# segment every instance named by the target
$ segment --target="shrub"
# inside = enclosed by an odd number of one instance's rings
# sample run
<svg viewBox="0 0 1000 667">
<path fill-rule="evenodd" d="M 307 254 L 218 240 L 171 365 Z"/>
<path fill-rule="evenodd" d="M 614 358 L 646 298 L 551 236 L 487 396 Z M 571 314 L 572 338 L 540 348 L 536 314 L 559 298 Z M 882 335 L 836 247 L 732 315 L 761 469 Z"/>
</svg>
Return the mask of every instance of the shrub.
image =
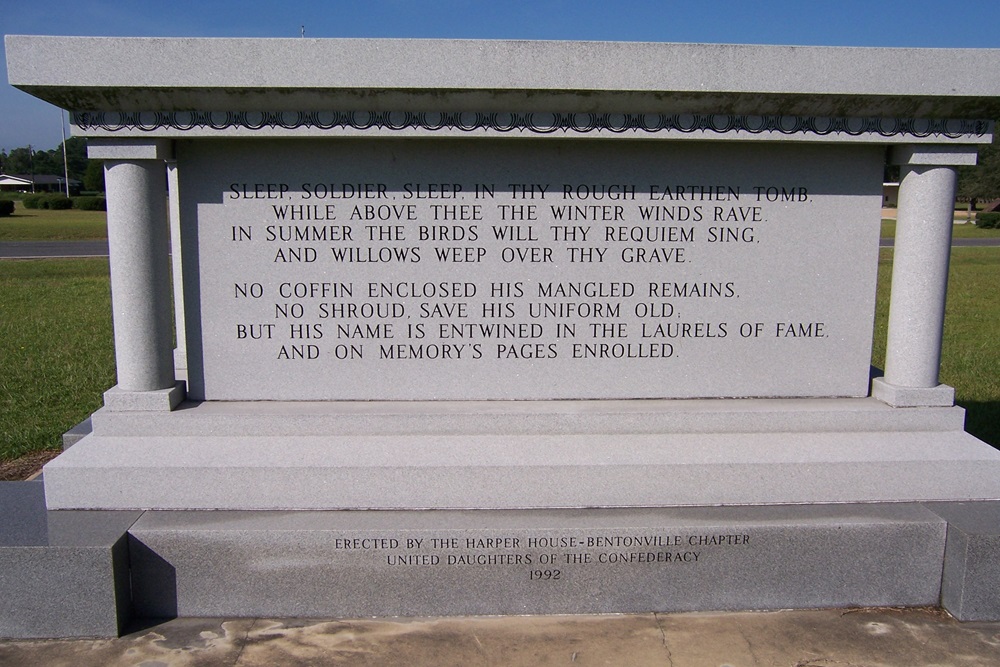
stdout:
<svg viewBox="0 0 1000 667">
<path fill-rule="evenodd" d="M 92 211 L 106 211 L 106 200 L 104 197 L 90 196 L 82 196 L 73 198 L 73 206 L 79 210 Z"/>
<path fill-rule="evenodd" d="M 982 212 L 977 214 L 976 219 L 976 226 L 980 228 L 989 229 L 1000 228 L 1000 212 Z"/>
<path fill-rule="evenodd" d="M 9 199 L 0 199 L 0 217 L 5 217 L 9 216 L 13 213 L 15 206 L 13 200 Z"/>
<path fill-rule="evenodd" d="M 37 209 L 42 208 L 41 203 L 44 195 L 34 194 L 26 195 L 22 200 L 24 207 L 28 209 Z"/>
<path fill-rule="evenodd" d="M 72 208 L 73 203 L 71 199 L 62 195 L 50 195 L 42 200 L 43 207 L 52 210 L 64 210 Z"/>
</svg>

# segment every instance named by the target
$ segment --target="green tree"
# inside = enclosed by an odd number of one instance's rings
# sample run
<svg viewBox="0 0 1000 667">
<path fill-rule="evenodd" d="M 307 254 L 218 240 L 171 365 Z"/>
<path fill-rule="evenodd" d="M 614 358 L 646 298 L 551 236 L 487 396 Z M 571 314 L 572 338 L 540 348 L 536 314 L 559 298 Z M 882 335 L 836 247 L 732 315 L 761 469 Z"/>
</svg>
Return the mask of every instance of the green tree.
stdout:
<svg viewBox="0 0 1000 667">
<path fill-rule="evenodd" d="M 66 149 L 68 174 L 71 179 L 83 180 L 88 167 L 89 161 L 87 157 L 87 142 L 85 138 L 79 137 L 71 137 L 66 140 Z M 62 143 L 53 152 L 52 158 L 59 167 L 58 175 L 63 173 L 63 154 Z"/>
<path fill-rule="evenodd" d="M 958 197 L 970 200 L 970 210 L 974 210 L 976 202 L 1000 198 L 1000 148 L 995 144 L 980 147 L 977 166 L 959 168 Z"/>
<path fill-rule="evenodd" d="M 54 149 L 46 151 L 36 151 L 33 156 L 33 160 L 34 174 L 39 175 L 43 174 L 48 175 L 62 175 L 64 171 L 62 161 L 61 153 Z"/>
<path fill-rule="evenodd" d="M 89 160 L 82 179 L 83 181 L 83 188 L 88 191 L 105 192 L 103 162 L 96 160 Z"/>
<path fill-rule="evenodd" d="M 64 167 L 62 142 L 52 150 L 37 150 L 30 146 L 13 149 L 8 156 L 5 152 L 0 155 L 0 171 L 9 174 L 62 176 L 67 170 L 69 178 L 84 181 L 88 170 L 97 170 L 100 187 L 86 188 L 103 191 L 103 174 L 102 163 L 90 160 L 87 156 L 87 139 L 80 137 L 71 137 L 66 140 L 66 151 L 67 159 Z"/>
<path fill-rule="evenodd" d="M 14 148 L 5 159 L 4 172 L 10 174 L 28 174 L 33 173 L 33 156 L 28 147 Z"/>
</svg>

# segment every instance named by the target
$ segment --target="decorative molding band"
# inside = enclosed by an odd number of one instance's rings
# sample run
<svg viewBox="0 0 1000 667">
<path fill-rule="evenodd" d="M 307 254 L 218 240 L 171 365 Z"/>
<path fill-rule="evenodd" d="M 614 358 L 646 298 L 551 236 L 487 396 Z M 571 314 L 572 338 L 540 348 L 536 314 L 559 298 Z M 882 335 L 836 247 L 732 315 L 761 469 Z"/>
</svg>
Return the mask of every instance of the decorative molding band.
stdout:
<svg viewBox="0 0 1000 667">
<path fill-rule="evenodd" d="M 224 112 L 214 111 L 122 112 L 100 111 L 96 112 L 72 112 L 72 123 L 82 131 L 129 132 L 185 132 L 193 130 L 225 131 L 229 130 L 394 131 L 444 131 L 541 134 L 633 133 L 735 133 L 827 136 L 831 135 L 929 138 L 936 137 L 953 139 L 972 136 L 983 137 L 991 131 L 990 122 L 982 120 L 832 117 L 722 114 L 638 114 L 527 112 L 412 112 L 394 111 Z"/>
</svg>

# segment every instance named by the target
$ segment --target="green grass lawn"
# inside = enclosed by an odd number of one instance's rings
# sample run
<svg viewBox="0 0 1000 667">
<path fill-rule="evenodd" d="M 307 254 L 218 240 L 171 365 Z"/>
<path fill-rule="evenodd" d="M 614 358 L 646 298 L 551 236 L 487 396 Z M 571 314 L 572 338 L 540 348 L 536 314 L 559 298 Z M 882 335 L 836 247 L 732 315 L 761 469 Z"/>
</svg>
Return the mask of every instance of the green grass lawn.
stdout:
<svg viewBox="0 0 1000 667">
<path fill-rule="evenodd" d="M 968 409 L 967 430 L 994 445 L 1000 447 L 1000 299 L 997 292 L 997 282 L 1000 275 L 1000 252 L 995 248 L 955 248 L 952 253 L 951 280 L 947 304 L 941 372 L 941 381 L 956 388 L 958 402 Z"/>
<path fill-rule="evenodd" d="M 21 201 L 16 201 L 14 214 L 7 217 L 0 217 L 0 241 L 37 240 L 72 240 L 107 239 L 106 212 L 100 211 L 25 209 Z"/>
<path fill-rule="evenodd" d="M 115 382 L 107 259 L 69 260 L 0 261 L 0 339 L 5 347 L 0 359 L 0 460 L 11 459 L 32 451 L 59 448 L 61 434 L 102 405 L 102 393 Z M 995 288 L 1000 271 L 1000 248 L 954 248 L 952 255 L 941 381 L 955 387 L 959 403 L 968 408 L 968 431 L 1000 447 L 1000 301 Z M 892 249 L 881 249 L 873 365 L 880 367 L 884 364 L 888 290 L 891 278 Z"/>
<path fill-rule="evenodd" d="M 0 339 L 4 345 L 0 357 L 0 460 L 11 459 L 29 452 L 60 447 L 62 433 L 102 405 L 102 394 L 115 380 L 107 259 L 60 260 L 0 261 Z"/>
<path fill-rule="evenodd" d="M 1000 273 L 1000 247 L 960 247 L 952 249 L 940 381 L 956 388 L 956 401 L 967 409 L 967 430 L 1000 449 L 1000 298 L 995 287 Z M 884 367 L 889 288 L 891 284 L 892 248 L 883 248 L 880 252 L 878 295 L 872 364 L 880 368 Z"/>
</svg>

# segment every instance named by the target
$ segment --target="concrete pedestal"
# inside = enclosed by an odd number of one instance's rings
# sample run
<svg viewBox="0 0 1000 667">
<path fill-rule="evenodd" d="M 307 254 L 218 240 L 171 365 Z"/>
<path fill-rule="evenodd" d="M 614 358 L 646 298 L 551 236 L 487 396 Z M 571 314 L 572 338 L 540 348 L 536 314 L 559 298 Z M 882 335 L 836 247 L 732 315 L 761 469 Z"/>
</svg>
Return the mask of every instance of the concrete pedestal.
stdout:
<svg viewBox="0 0 1000 667">
<path fill-rule="evenodd" d="M 961 621 L 986 621 L 1000 619 L 1000 503 L 952 503 L 930 505 L 931 509 L 949 522 L 942 591 L 942 605 Z"/>
<path fill-rule="evenodd" d="M 116 636 L 131 616 L 131 598 L 126 531 L 139 516 L 140 512 L 46 512 L 42 482 L 2 482 L 0 486 L 0 503 L 4 518 L 0 528 L 0 637 L 26 638 Z"/>
<path fill-rule="evenodd" d="M 869 606 L 918 606 L 938 604 L 946 523 L 920 506 L 895 504 L 666 509 L 402 512 L 148 512 L 130 531 L 136 612 L 145 616 L 271 616 L 324 617 L 602 613 Z"/>
</svg>

